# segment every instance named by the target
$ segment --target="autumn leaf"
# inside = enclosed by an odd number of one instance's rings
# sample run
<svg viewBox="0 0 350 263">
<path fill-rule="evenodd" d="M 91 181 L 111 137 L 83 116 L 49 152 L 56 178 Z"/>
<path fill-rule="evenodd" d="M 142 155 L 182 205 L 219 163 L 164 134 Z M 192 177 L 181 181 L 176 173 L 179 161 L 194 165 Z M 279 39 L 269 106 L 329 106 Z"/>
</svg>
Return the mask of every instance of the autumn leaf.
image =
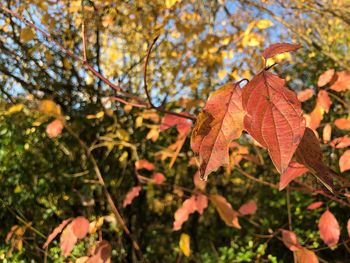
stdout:
<svg viewBox="0 0 350 263">
<path fill-rule="evenodd" d="M 255 201 L 250 201 L 242 205 L 239 209 L 239 210 L 240 215 L 244 215 L 242 216 L 253 214 L 255 213 L 257 209 L 257 205 Z"/>
<path fill-rule="evenodd" d="M 144 159 L 140 160 L 139 160 L 135 162 L 135 168 L 138 170 L 145 169 L 149 171 L 155 170 L 153 169 L 155 168 L 153 164 L 148 161 Z"/>
<path fill-rule="evenodd" d="M 46 249 L 55 237 L 60 233 L 61 233 L 64 228 L 72 219 L 70 218 L 67 219 L 62 221 L 60 225 L 55 228 L 48 237 L 44 245 L 43 244 L 43 249 Z"/>
<path fill-rule="evenodd" d="M 30 41 L 34 39 L 35 39 L 35 34 L 34 30 L 30 27 L 26 27 L 22 29 L 21 28 L 20 37 L 21 41 L 26 42 Z"/>
<path fill-rule="evenodd" d="M 53 101 L 51 100 L 41 100 L 39 104 L 39 111 L 46 115 L 51 116 L 57 117 L 61 115 L 61 110 L 60 106 Z"/>
<path fill-rule="evenodd" d="M 323 135 L 323 141 L 324 143 L 328 143 L 330 140 L 331 139 L 332 127 L 328 122 L 324 127 L 322 137 Z"/>
<path fill-rule="evenodd" d="M 180 249 L 183 254 L 187 257 L 189 257 L 191 251 L 190 248 L 190 236 L 188 234 L 182 233 L 180 237 L 179 246 Z"/>
<path fill-rule="evenodd" d="M 291 161 L 286 171 L 281 175 L 279 185 L 279 189 L 280 191 L 287 187 L 290 182 L 296 178 L 307 172 L 308 170 L 305 166 L 299 163 L 292 161 Z"/>
<path fill-rule="evenodd" d="M 295 233 L 294 232 L 282 229 L 282 240 L 285 245 L 288 249 L 292 251 L 296 251 L 300 249 L 301 249 L 302 246 L 300 244 Z"/>
<path fill-rule="evenodd" d="M 89 227 L 89 221 L 84 217 L 81 216 L 74 219 L 71 224 L 72 224 L 72 230 L 75 236 L 79 239 L 83 239 L 86 235 L 88 233 Z"/>
<path fill-rule="evenodd" d="M 284 173 L 303 135 L 305 128 L 305 122 L 300 103 L 297 98 L 296 94 L 292 91 L 285 87 L 285 81 L 277 76 L 267 71 L 263 71 L 254 77 L 243 89 L 242 97 L 244 110 L 246 110 L 246 114 L 244 118 L 244 127 L 254 139 L 264 147 L 268 149 L 271 158 L 275 166 L 280 173 Z"/>
<path fill-rule="evenodd" d="M 262 56 L 266 59 L 270 58 L 278 54 L 294 51 L 302 47 L 298 44 L 280 43 L 276 43 L 271 45 L 262 52 Z"/>
<path fill-rule="evenodd" d="M 347 229 L 348 235 L 350 238 L 350 218 L 347 222 Z"/>
<path fill-rule="evenodd" d="M 200 180 L 200 175 L 198 170 L 194 175 L 193 178 L 194 184 L 196 188 L 202 191 L 204 191 L 206 187 L 207 182 L 201 179 Z"/>
<path fill-rule="evenodd" d="M 322 90 L 318 93 L 317 100 L 317 104 L 318 102 L 321 108 L 327 113 L 329 112 L 330 107 L 332 103 L 332 102 L 329 96 L 327 91 L 323 90 Z"/>
<path fill-rule="evenodd" d="M 349 130 L 350 128 L 350 119 L 340 118 L 334 121 L 335 126 L 339 129 L 345 130 Z"/>
<path fill-rule="evenodd" d="M 336 246 L 339 240 L 340 234 L 340 228 L 338 222 L 332 213 L 327 209 L 322 215 L 320 218 L 318 226 L 320 234 L 321 239 L 331 248 Z"/>
<path fill-rule="evenodd" d="M 320 75 L 318 80 L 317 85 L 318 87 L 322 87 L 326 85 L 331 82 L 334 82 L 337 76 L 334 69 L 329 69 Z"/>
<path fill-rule="evenodd" d="M 24 105 L 20 103 L 18 104 L 12 105 L 6 112 L 7 115 L 9 115 L 19 112 L 23 110 L 24 106 Z"/>
<path fill-rule="evenodd" d="M 269 20 L 265 19 L 263 19 L 256 22 L 256 27 L 260 29 L 265 29 L 270 27 L 273 26 L 273 22 Z"/>
<path fill-rule="evenodd" d="M 219 214 L 222 219 L 228 226 L 240 229 L 242 227 L 239 225 L 238 218 L 238 212 L 234 211 L 231 205 L 223 196 L 214 194 L 216 195 L 210 195 L 210 199 L 213 203 Z"/>
<path fill-rule="evenodd" d="M 315 253 L 312 251 L 306 248 L 302 247 L 302 248 L 296 251 L 295 254 L 296 252 L 297 263 L 317 263 L 319 262 L 317 257 Z"/>
<path fill-rule="evenodd" d="M 102 240 L 98 242 L 93 252 L 91 257 L 85 262 L 88 263 L 109 263 L 112 256 L 112 248 L 108 241 L 104 240 Z"/>
<path fill-rule="evenodd" d="M 339 159 L 339 163 L 340 171 L 343 172 L 344 172 L 350 169 L 350 150 L 346 150 L 341 156 Z"/>
<path fill-rule="evenodd" d="M 72 224 L 70 223 L 63 231 L 60 238 L 60 246 L 62 253 L 63 256 L 66 257 L 70 254 L 74 247 L 78 239 L 73 232 L 72 228 Z"/>
<path fill-rule="evenodd" d="M 130 204 L 131 204 L 134 199 L 138 196 L 139 196 L 140 191 L 142 190 L 141 186 L 137 186 L 135 187 L 134 187 L 129 191 L 124 199 L 123 203 L 123 207 L 125 207 Z"/>
<path fill-rule="evenodd" d="M 160 185 L 166 180 L 165 176 L 161 173 L 157 173 L 153 174 L 152 178 L 155 184 Z"/>
<path fill-rule="evenodd" d="M 296 161 L 305 166 L 313 175 L 317 177 L 329 191 L 334 192 L 333 178 L 336 176 L 336 173 L 324 164 L 322 156 L 322 153 L 319 141 L 314 133 L 310 128 L 306 128 L 304 135 L 295 153 Z"/>
<path fill-rule="evenodd" d="M 297 97 L 300 102 L 304 102 L 308 100 L 313 97 L 313 96 L 315 93 L 313 89 L 309 88 L 305 90 L 303 90 L 297 93 Z"/>
<path fill-rule="evenodd" d="M 231 141 L 237 138 L 241 135 L 243 123 L 242 124 L 243 114 L 241 102 L 241 89 L 238 82 L 235 84 L 228 84 L 222 87 L 210 95 L 207 101 L 202 113 L 198 115 L 197 123 L 192 133 L 191 142 L 191 147 L 193 151 L 199 155 L 200 174 L 202 179 L 206 180 L 209 174 L 219 168 L 220 166 L 229 164 L 229 145 Z"/>
<path fill-rule="evenodd" d="M 350 138 L 349 136 L 345 136 L 343 137 L 339 137 L 332 140 L 330 144 L 332 147 L 339 148 L 344 148 L 350 146 Z"/>
<path fill-rule="evenodd" d="M 337 80 L 330 86 L 330 90 L 331 89 L 335 91 L 340 92 L 348 90 L 350 90 L 350 71 L 340 71 L 342 72 L 337 72 Z"/>
<path fill-rule="evenodd" d="M 192 124 L 193 123 L 189 120 L 185 118 L 180 117 L 170 114 L 165 114 L 165 115 L 162 120 L 160 127 L 160 131 L 163 131 L 171 127 L 175 126 L 179 133 L 180 134 L 186 134 L 190 131 Z"/>
<path fill-rule="evenodd" d="M 64 124 L 63 123 L 60 119 L 56 119 L 47 125 L 46 130 L 47 135 L 51 138 L 54 138 L 58 136 L 62 133 L 62 129 L 64 128 Z"/>
<path fill-rule="evenodd" d="M 323 204 L 323 202 L 321 201 L 316 201 L 318 202 L 314 202 L 310 204 L 307 208 L 309 210 L 314 210 L 322 206 Z"/>
</svg>

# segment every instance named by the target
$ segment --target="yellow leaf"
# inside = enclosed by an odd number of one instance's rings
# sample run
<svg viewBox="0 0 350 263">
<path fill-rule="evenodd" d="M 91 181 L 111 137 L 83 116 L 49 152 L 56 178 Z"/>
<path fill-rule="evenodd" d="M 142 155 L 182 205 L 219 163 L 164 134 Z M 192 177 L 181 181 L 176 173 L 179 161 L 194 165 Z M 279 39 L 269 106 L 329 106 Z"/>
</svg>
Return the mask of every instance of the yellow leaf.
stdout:
<svg viewBox="0 0 350 263">
<path fill-rule="evenodd" d="M 256 25 L 257 28 L 261 29 L 265 29 L 269 27 L 273 26 L 273 22 L 270 22 L 272 21 L 265 19 L 261 19 L 263 20 L 259 20 Z"/>
<path fill-rule="evenodd" d="M 97 113 L 93 115 L 94 114 L 90 115 L 87 115 L 86 118 L 89 119 L 99 119 L 104 117 L 104 113 L 105 112 L 101 111 Z"/>
<path fill-rule="evenodd" d="M 7 110 L 7 114 L 10 114 L 8 115 L 21 111 L 24 107 L 24 105 L 22 104 L 17 104 L 12 106 Z"/>
<path fill-rule="evenodd" d="M 220 80 L 224 79 L 227 74 L 227 71 L 225 70 L 221 70 L 218 72 L 218 76 Z"/>
<path fill-rule="evenodd" d="M 21 41 L 26 42 L 27 42 L 34 39 L 35 38 L 35 34 L 32 28 L 28 27 L 21 29 L 20 37 Z"/>
<path fill-rule="evenodd" d="M 244 37 L 242 42 L 243 46 L 247 46 L 254 47 L 259 45 L 261 41 L 261 40 L 258 35 L 251 33 L 253 34 L 248 35 Z"/>
<path fill-rule="evenodd" d="M 50 100 L 42 100 L 39 105 L 39 110 L 43 113 L 47 115 L 52 115 L 57 116 L 61 115 L 61 110 L 60 108 L 54 101 Z"/>
<path fill-rule="evenodd" d="M 180 0 L 166 0 L 165 3 L 166 8 L 170 8 L 176 4 L 176 3 L 182 1 Z"/>
<path fill-rule="evenodd" d="M 143 117 L 139 116 L 136 118 L 135 125 L 135 127 L 138 128 L 142 126 L 143 122 Z"/>
<path fill-rule="evenodd" d="M 118 129 L 116 132 L 116 136 L 120 139 L 124 141 L 129 141 L 129 134 L 126 130 L 122 129 Z"/>
<path fill-rule="evenodd" d="M 191 251 L 190 250 L 190 236 L 188 234 L 182 233 L 180 238 L 179 245 L 181 252 L 187 257 L 189 257 Z"/>
</svg>

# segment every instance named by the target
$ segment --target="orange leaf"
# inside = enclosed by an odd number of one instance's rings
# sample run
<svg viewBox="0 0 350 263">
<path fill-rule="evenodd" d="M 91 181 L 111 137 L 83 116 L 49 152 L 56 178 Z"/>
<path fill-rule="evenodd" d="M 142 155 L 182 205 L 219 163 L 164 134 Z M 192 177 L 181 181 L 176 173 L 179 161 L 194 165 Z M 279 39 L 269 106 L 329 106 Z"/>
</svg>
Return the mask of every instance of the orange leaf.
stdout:
<svg viewBox="0 0 350 263">
<path fill-rule="evenodd" d="M 74 233 L 73 232 L 72 227 L 72 223 L 70 223 L 63 231 L 60 238 L 60 246 L 63 256 L 66 257 L 70 254 L 74 247 L 78 239 Z"/>
<path fill-rule="evenodd" d="M 73 219 L 69 218 L 61 222 L 61 224 L 54 229 L 48 237 L 44 245 L 43 244 L 43 249 L 46 249 L 52 241 L 58 234 L 62 232 L 63 228 Z"/>
<path fill-rule="evenodd" d="M 298 44 L 280 43 L 276 43 L 271 45 L 262 52 L 262 56 L 266 59 L 270 58 L 278 54 L 294 51 L 302 47 Z"/>
<path fill-rule="evenodd" d="M 203 180 L 200 178 L 200 174 L 199 171 L 195 173 L 193 178 L 194 182 L 196 188 L 202 191 L 204 191 L 206 187 L 207 182 Z"/>
<path fill-rule="evenodd" d="M 318 87 L 322 87 L 326 85 L 332 81 L 332 80 L 334 81 L 336 77 L 334 69 L 330 69 L 321 74 L 318 80 L 318 84 L 317 82 Z"/>
<path fill-rule="evenodd" d="M 312 97 L 313 97 L 314 93 L 315 93 L 313 89 L 309 88 L 305 90 L 303 90 L 297 93 L 297 97 L 300 102 L 304 102 L 308 100 Z"/>
<path fill-rule="evenodd" d="M 279 185 L 279 190 L 283 190 L 286 186 L 287 187 L 290 182 L 296 178 L 307 172 L 308 170 L 305 166 L 296 162 L 292 161 L 291 161 L 286 171 L 281 175 Z"/>
<path fill-rule="evenodd" d="M 350 146 L 350 137 L 346 136 L 342 137 L 340 137 L 333 139 L 331 143 L 329 144 L 333 147 L 338 148 L 344 148 Z"/>
<path fill-rule="evenodd" d="M 346 150 L 341 156 L 339 159 L 339 163 L 340 171 L 342 172 L 346 171 L 350 169 L 350 150 Z"/>
<path fill-rule="evenodd" d="M 301 247 L 300 243 L 298 241 L 297 237 L 295 233 L 291 231 L 285 230 L 282 229 L 282 240 L 285 245 L 288 249 L 292 251 L 296 251 L 300 249 Z"/>
<path fill-rule="evenodd" d="M 310 122 L 308 126 L 310 128 L 314 130 L 316 130 L 319 126 L 323 118 L 324 112 L 324 110 L 319 103 L 317 103 L 314 109 L 310 114 Z"/>
<path fill-rule="evenodd" d="M 337 128 L 341 129 L 346 130 L 350 129 L 350 119 L 340 118 L 338 119 L 336 119 L 334 123 Z"/>
<path fill-rule="evenodd" d="M 284 173 L 296 149 L 302 138 L 305 128 L 305 122 L 300 103 L 297 98 L 296 94 L 292 91 L 285 87 L 285 81 L 277 76 L 267 71 L 263 71 L 252 79 L 243 89 L 242 96 L 243 106 L 246 111 L 244 119 L 244 124 L 245 128 L 256 141 L 268 149 L 270 156 L 275 166 L 280 173 Z"/>
<path fill-rule="evenodd" d="M 340 235 L 340 228 L 338 223 L 336 219 L 332 213 L 327 209 L 322 215 L 319 222 L 318 226 L 320 234 L 321 239 L 331 248 L 337 245 Z"/>
<path fill-rule="evenodd" d="M 338 78 L 337 79 L 334 83 L 330 88 L 335 91 L 340 92 L 348 90 L 350 90 L 350 71 L 343 71 L 337 73 Z"/>
<path fill-rule="evenodd" d="M 239 209 L 239 213 L 244 216 L 244 215 L 248 215 L 253 214 L 255 213 L 257 209 L 257 205 L 255 201 L 250 201 L 242 205 Z"/>
<path fill-rule="evenodd" d="M 314 252 L 303 247 L 304 248 L 299 249 L 296 253 L 297 262 L 300 263 L 317 263 L 319 262 L 317 257 L 315 253 Z"/>
<path fill-rule="evenodd" d="M 153 169 L 155 168 L 153 164 L 148 161 L 143 159 L 144 160 L 139 160 L 135 162 L 135 166 L 137 170 L 145 169 L 149 171 L 155 170 Z"/>
<path fill-rule="evenodd" d="M 46 132 L 50 138 L 54 138 L 61 134 L 64 127 L 64 125 L 62 121 L 58 119 L 57 119 L 48 124 L 46 128 Z"/>
<path fill-rule="evenodd" d="M 189 120 L 185 118 L 180 117 L 170 114 L 165 114 L 165 115 L 162 120 L 160 127 L 160 131 L 162 131 L 174 126 L 176 126 L 177 130 L 178 130 L 179 134 L 186 134 L 190 131 L 192 124 L 193 123 Z"/>
<path fill-rule="evenodd" d="M 313 210 L 318 208 L 322 206 L 323 204 L 323 202 L 321 201 L 317 201 L 319 202 L 314 202 L 310 204 L 307 208 L 309 210 Z"/>
<path fill-rule="evenodd" d="M 350 218 L 347 222 L 347 231 L 350 238 Z"/>
<path fill-rule="evenodd" d="M 166 179 L 164 175 L 161 173 L 156 173 L 154 174 L 153 175 L 153 179 L 155 184 L 159 185 L 163 183 Z"/>
<path fill-rule="evenodd" d="M 317 177 L 329 191 L 334 192 L 333 178 L 336 176 L 336 173 L 324 164 L 323 161 L 321 148 L 318 140 L 314 132 L 310 128 L 306 128 L 304 135 L 295 153 L 296 161 L 304 165 L 313 175 Z"/>
<path fill-rule="evenodd" d="M 236 211 L 234 211 L 231 205 L 223 196 L 217 195 L 212 195 L 211 194 L 210 199 L 214 204 L 220 216 L 223 220 L 228 226 L 233 227 L 240 229 L 241 228 L 238 221 L 238 216 Z"/>
<path fill-rule="evenodd" d="M 202 113 L 198 117 L 196 125 L 192 133 L 191 142 L 191 147 L 194 152 L 199 154 L 200 172 L 201 178 L 207 179 L 207 176 L 212 172 L 218 169 L 220 166 L 229 164 L 229 145 L 231 141 L 237 138 L 241 135 L 243 124 L 243 112 L 241 102 L 241 89 L 238 82 L 235 84 L 229 84 L 222 87 L 210 95 Z"/>
<path fill-rule="evenodd" d="M 89 221 L 84 217 L 81 216 L 76 218 L 72 221 L 72 230 L 75 236 L 79 239 L 83 239 L 86 235 L 88 233 L 89 227 Z"/>
<path fill-rule="evenodd" d="M 323 90 L 321 90 L 318 94 L 317 99 L 317 103 L 319 103 L 320 107 L 322 107 L 325 112 L 328 113 L 331 105 L 332 103 L 332 101 L 331 101 L 327 91 Z"/>
<path fill-rule="evenodd" d="M 328 143 L 330 140 L 331 139 L 332 127 L 328 122 L 324 127 L 323 132 L 323 139 L 324 143 Z"/>
<path fill-rule="evenodd" d="M 127 194 L 123 202 L 123 207 L 125 207 L 130 204 L 132 203 L 133 199 L 137 197 L 137 195 L 138 197 L 141 190 L 141 186 L 135 186 L 137 187 L 133 187 Z"/>
</svg>

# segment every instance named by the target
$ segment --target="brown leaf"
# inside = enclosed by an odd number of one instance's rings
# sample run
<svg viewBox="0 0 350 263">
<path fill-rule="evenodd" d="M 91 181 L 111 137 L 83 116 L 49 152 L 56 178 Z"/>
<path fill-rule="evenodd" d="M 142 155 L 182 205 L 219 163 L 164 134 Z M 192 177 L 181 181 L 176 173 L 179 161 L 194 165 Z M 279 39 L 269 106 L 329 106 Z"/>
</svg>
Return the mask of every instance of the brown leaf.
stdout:
<svg viewBox="0 0 350 263">
<path fill-rule="evenodd" d="M 319 262 L 317 257 L 315 253 L 314 252 L 303 247 L 304 248 L 302 248 L 295 252 L 296 253 L 297 263 L 317 263 Z"/>
<path fill-rule="evenodd" d="M 317 177 L 329 191 L 334 192 L 333 178 L 336 176 L 336 173 L 333 171 L 323 163 L 322 153 L 319 141 L 314 133 L 310 128 L 306 128 L 304 135 L 295 153 L 296 161 L 304 165 L 313 175 Z"/>
<path fill-rule="evenodd" d="M 285 86 L 285 81 L 277 76 L 267 71 L 263 71 L 254 77 L 243 89 L 242 96 L 243 106 L 246 111 L 244 119 L 244 124 L 245 128 L 254 139 L 263 146 L 268 149 L 271 158 L 275 166 L 280 173 L 284 173 L 296 149 L 302 138 L 305 128 L 305 122 L 300 103 L 297 98 L 296 94 Z"/>
<path fill-rule="evenodd" d="M 318 84 L 317 82 L 318 87 L 322 87 L 335 80 L 337 76 L 336 77 L 335 71 L 334 69 L 330 69 L 321 74 L 318 80 Z"/>
<path fill-rule="evenodd" d="M 330 141 L 332 132 L 332 127 L 328 122 L 324 127 L 322 137 L 323 135 L 323 141 L 324 143 L 328 143 Z"/>
<path fill-rule="evenodd" d="M 337 245 L 340 235 L 340 228 L 338 223 L 336 219 L 332 213 L 327 209 L 322 215 L 319 222 L 318 226 L 320 234 L 321 239 L 331 248 Z"/>
<path fill-rule="evenodd" d="M 281 43 L 277 43 L 271 45 L 262 52 L 262 56 L 266 59 L 270 58 L 274 56 L 282 53 L 294 51 L 302 47 L 302 46 L 298 44 Z"/>
<path fill-rule="evenodd" d="M 292 251 L 296 251 L 300 249 L 302 247 L 298 241 L 297 237 L 295 233 L 291 231 L 285 230 L 282 229 L 282 240 L 285 245 L 288 249 Z"/>
<path fill-rule="evenodd" d="M 238 219 L 238 215 L 236 211 L 234 211 L 231 205 L 223 196 L 217 195 L 212 195 L 211 194 L 210 199 L 214 204 L 220 216 L 223 220 L 228 226 L 233 227 L 240 229 L 241 227 L 239 224 Z"/>
<path fill-rule="evenodd" d="M 139 194 L 141 190 L 141 186 L 137 186 L 135 187 L 134 187 L 129 191 L 124 199 L 123 203 L 123 207 L 125 207 L 130 204 L 131 204 L 134 199 L 138 196 L 139 196 Z"/>
<path fill-rule="evenodd" d="M 350 128 L 350 119 L 340 118 L 338 119 L 336 119 L 334 123 L 337 128 L 340 129 L 345 130 L 349 130 Z"/>
<path fill-rule="evenodd" d="M 297 93 L 297 97 L 300 102 L 304 102 L 308 100 L 313 97 L 313 96 L 315 93 L 313 89 L 309 88 L 305 90 L 303 90 Z"/>
<path fill-rule="evenodd" d="M 303 165 L 293 161 L 291 161 L 286 171 L 281 175 L 279 185 L 279 189 L 280 191 L 287 187 L 290 182 L 296 178 L 302 175 L 308 171 L 308 169 Z"/>
<path fill-rule="evenodd" d="M 66 257 L 70 254 L 74 247 L 78 239 L 74 233 L 73 234 L 72 226 L 71 222 L 63 231 L 60 238 L 60 246 L 62 253 L 63 256 Z"/>
<path fill-rule="evenodd" d="M 104 240 L 98 242 L 92 256 L 90 257 L 86 263 L 110 263 L 111 261 L 112 252 L 112 248 L 108 241 Z"/>
<path fill-rule="evenodd" d="M 330 88 L 335 91 L 340 92 L 348 90 L 350 90 L 350 71 L 341 71 L 343 72 L 338 72 L 337 75 L 338 78 L 337 79 L 334 83 Z"/>
<path fill-rule="evenodd" d="M 69 218 L 67 219 L 62 221 L 60 225 L 55 228 L 48 237 L 44 245 L 43 244 L 43 249 L 46 249 L 52 241 L 58 234 L 62 232 L 63 228 L 73 219 Z"/>
<path fill-rule="evenodd" d="M 83 239 L 86 235 L 88 233 L 89 227 L 89 221 L 84 217 L 81 216 L 74 219 L 71 224 L 72 224 L 72 230 L 75 236 L 79 239 Z"/>
<path fill-rule="evenodd" d="M 239 209 L 239 213 L 244 216 L 244 215 L 248 215 L 253 214 L 255 213 L 257 209 L 257 205 L 255 201 L 250 201 L 242 205 Z"/>
<path fill-rule="evenodd" d="M 314 202 L 310 204 L 307 208 L 309 210 L 313 210 L 318 208 L 322 206 L 323 204 L 323 202 L 321 201 L 317 201 L 319 202 Z"/>
<path fill-rule="evenodd" d="M 344 172 L 350 169 L 350 150 L 346 150 L 341 156 L 339 159 L 339 163 L 340 171 L 343 172 Z"/>
<path fill-rule="evenodd" d="M 210 95 L 202 113 L 198 115 L 197 123 L 192 133 L 191 142 L 191 147 L 194 152 L 199 154 L 200 172 L 201 178 L 207 179 L 207 176 L 212 172 L 218 169 L 220 166 L 229 164 L 229 145 L 231 141 L 237 138 L 241 135 L 243 124 L 243 112 L 241 102 L 241 89 L 238 82 L 235 84 L 229 84 L 222 87 Z"/>
</svg>

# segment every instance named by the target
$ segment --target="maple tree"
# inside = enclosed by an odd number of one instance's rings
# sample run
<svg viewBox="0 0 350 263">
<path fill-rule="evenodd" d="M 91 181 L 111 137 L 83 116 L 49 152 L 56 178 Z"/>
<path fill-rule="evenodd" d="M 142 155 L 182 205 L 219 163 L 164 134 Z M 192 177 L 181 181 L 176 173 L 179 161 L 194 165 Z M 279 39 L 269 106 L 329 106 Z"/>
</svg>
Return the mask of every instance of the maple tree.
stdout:
<svg viewBox="0 0 350 263">
<path fill-rule="evenodd" d="M 350 215 L 345 212 L 350 207 L 348 190 L 350 165 L 349 110 L 350 73 L 347 40 L 348 11 L 342 0 L 332 4 L 309 1 L 211 1 L 203 2 L 182 0 L 122 1 L 27 1 L 7 0 L 0 4 L 0 48 L 2 52 L 0 70 L 0 135 L 0 159 L 4 164 L 0 171 L 3 192 L 0 197 L 3 210 L 0 214 L 3 243 L 0 247 L 0 258 L 63 262 L 158 262 L 171 261 L 222 262 L 279 261 L 314 262 L 337 259 L 348 260 L 347 244 L 350 239 Z M 314 21 L 327 23 L 327 27 L 318 28 Z"/>
</svg>

